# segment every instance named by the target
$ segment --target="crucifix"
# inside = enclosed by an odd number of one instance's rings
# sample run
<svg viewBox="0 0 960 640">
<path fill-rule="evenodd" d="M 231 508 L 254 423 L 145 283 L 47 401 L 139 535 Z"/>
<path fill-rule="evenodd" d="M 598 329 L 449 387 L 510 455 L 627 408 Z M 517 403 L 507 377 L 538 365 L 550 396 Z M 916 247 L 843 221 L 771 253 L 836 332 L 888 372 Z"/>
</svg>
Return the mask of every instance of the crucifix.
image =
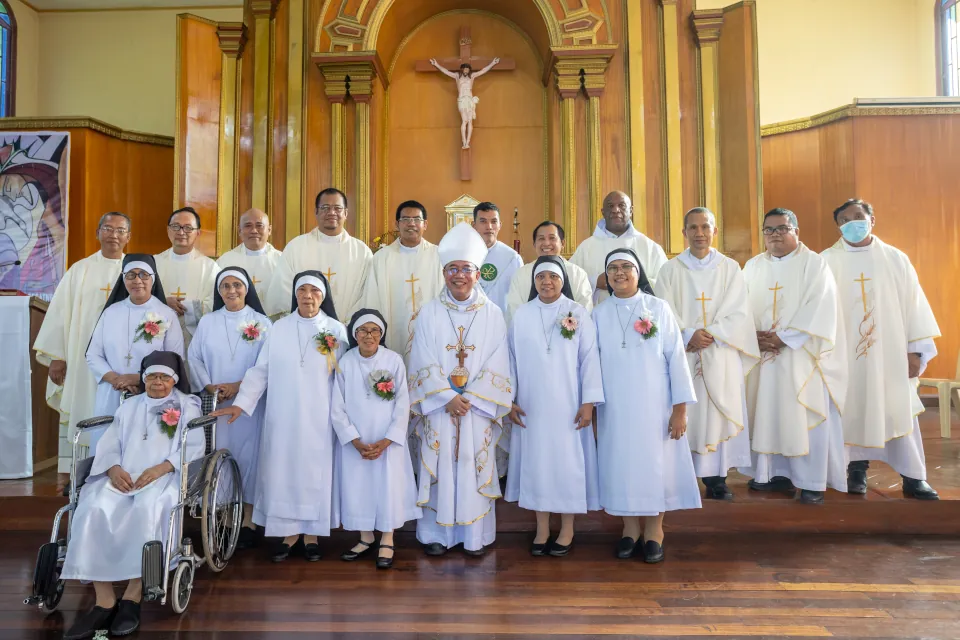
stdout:
<svg viewBox="0 0 960 640">
<path fill-rule="evenodd" d="M 712 301 L 712 299 L 705 297 L 705 292 L 701 292 L 701 297 L 695 299 L 700 302 L 701 302 L 703 323 L 704 329 L 707 325 L 707 316 L 705 304 L 706 301 Z"/>
<path fill-rule="evenodd" d="M 108 284 L 103 288 L 98 289 L 105 292 L 105 300 L 109 300 L 109 297 L 112 290 L 112 287 L 110 283 L 106 283 Z"/>
<path fill-rule="evenodd" d="M 771 329 L 776 328 L 778 324 L 777 308 L 779 295 L 778 296 L 778 292 L 784 288 L 779 285 L 779 282 L 777 281 L 774 288 L 767 289 L 773 292 L 773 306 L 772 313 L 773 323 Z"/>
<path fill-rule="evenodd" d="M 332 267 L 328 267 L 328 271 L 324 274 L 329 284 L 332 286 L 332 279 L 336 274 L 336 272 L 332 272 Z"/>
<path fill-rule="evenodd" d="M 457 81 L 458 91 L 457 105 L 461 116 L 461 180 L 467 181 L 472 179 L 472 160 L 470 144 L 473 130 L 473 122 L 476 118 L 476 105 L 480 100 L 473 95 L 473 85 L 476 78 L 492 70 L 507 71 L 516 69 L 515 60 L 508 58 L 483 58 L 472 55 L 472 39 L 469 27 L 461 26 L 459 39 L 460 57 L 424 60 L 416 61 L 416 72 L 427 72 L 438 71 Z"/>
<path fill-rule="evenodd" d="M 855 279 L 854 282 L 860 283 L 861 290 L 861 294 L 864 312 L 865 314 L 868 312 L 867 305 L 867 301 L 865 287 L 865 282 L 873 280 L 869 278 L 865 278 L 865 274 L 861 272 L 859 279 Z"/>
</svg>

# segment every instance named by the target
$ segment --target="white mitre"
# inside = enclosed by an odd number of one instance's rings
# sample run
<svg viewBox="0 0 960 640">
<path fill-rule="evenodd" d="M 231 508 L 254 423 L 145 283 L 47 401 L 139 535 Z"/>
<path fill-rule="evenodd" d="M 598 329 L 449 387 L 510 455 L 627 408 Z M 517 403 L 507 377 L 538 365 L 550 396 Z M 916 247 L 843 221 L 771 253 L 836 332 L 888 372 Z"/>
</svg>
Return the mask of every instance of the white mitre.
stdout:
<svg viewBox="0 0 960 640">
<path fill-rule="evenodd" d="M 445 234 L 438 245 L 438 251 L 441 265 L 445 266 L 454 261 L 465 261 L 473 264 L 478 268 L 483 265 L 488 251 L 486 244 L 478 232 L 469 224 L 465 222 L 461 222 Z"/>
</svg>

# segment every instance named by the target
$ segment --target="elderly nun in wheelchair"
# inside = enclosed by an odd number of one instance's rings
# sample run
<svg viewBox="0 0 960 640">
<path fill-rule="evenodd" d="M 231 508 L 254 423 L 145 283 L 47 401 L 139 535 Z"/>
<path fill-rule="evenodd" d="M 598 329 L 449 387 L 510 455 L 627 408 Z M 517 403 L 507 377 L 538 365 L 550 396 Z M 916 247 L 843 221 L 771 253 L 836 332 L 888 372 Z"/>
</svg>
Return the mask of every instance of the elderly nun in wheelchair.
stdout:
<svg viewBox="0 0 960 640">
<path fill-rule="evenodd" d="M 88 612 L 80 616 L 64 637 L 69 640 L 93 637 L 98 629 L 108 629 L 111 635 L 127 635 L 139 628 L 141 595 L 142 551 L 145 543 L 155 540 L 165 540 L 169 513 L 179 500 L 180 433 L 192 419 L 201 417 L 201 401 L 189 393 L 189 384 L 183 361 L 177 353 L 158 350 L 144 357 L 141 366 L 141 394 L 130 398 L 119 407 L 112 423 L 98 442 L 92 467 L 79 499 L 72 526 L 72 531 L 61 578 L 93 582 L 97 604 Z M 204 454 L 204 433 L 197 429 L 187 437 L 187 460 L 196 460 Z M 121 600 L 117 601 L 112 582 L 129 581 Z"/>
</svg>

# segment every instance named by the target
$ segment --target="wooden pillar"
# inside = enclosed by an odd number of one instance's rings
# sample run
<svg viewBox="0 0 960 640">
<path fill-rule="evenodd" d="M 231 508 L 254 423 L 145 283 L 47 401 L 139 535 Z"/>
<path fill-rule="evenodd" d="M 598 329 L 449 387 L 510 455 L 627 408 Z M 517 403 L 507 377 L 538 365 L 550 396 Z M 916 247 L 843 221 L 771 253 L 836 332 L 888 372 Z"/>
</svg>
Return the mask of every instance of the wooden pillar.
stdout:
<svg viewBox="0 0 960 640">
<path fill-rule="evenodd" d="M 331 185 L 343 192 L 347 192 L 346 179 L 346 139 L 345 134 L 346 120 L 344 106 L 347 95 L 347 72 L 343 65 L 327 65 L 319 67 L 324 77 L 326 95 L 331 105 Z"/>
<path fill-rule="evenodd" d="M 720 131 L 718 127 L 719 107 L 719 83 L 718 50 L 720 31 L 723 21 L 723 10 L 704 10 L 694 12 L 691 19 L 699 50 L 699 73 L 701 102 L 700 106 L 702 175 L 701 200 L 705 206 L 715 213 L 717 219 L 718 235 L 717 246 L 722 247 L 722 235 L 723 229 L 721 203 Z"/>
<path fill-rule="evenodd" d="M 561 101 L 561 198 L 562 224 L 565 230 L 565 246 L 570 254 L 578 245 L 576 206 L 577 195 L 576 186 L 575 106 L 575 100 L 582 87 L 581 68 L 578 62 L 571 60 L 558 60 L 555 65 L 557 86 Z"/>
<path fill-rule="evenodd" d="M 218 165 L 216 254 L 221 255 L 231 248 L 237 231 L 239 215 L 237 197 L 239 187 L 237 170 L 240 150 L 238 133 L 242 63 L 241 58 L 247 37 L 245 24 L 238 23 L 218 23 L 217 35 L 222 53 L 220 123 Z"/>
<path fill-rule="evenodd" d="M 304 0 L 289 0 L 288 39 L 289 44 L 287 90 L 287 133 L 288 137 L 286 167 L 285 228 L 285 239 L 287 243 L 304 231 L 302 215 L 303 207 L 303 101 L 306 57 L 304 51 Z"/>
<path fill-rule="evenodd" d="M 591 227 L 597 224 L 601 216 L 602 203 L 601 168 L 600 101 L 605 85 L 605 73 L 609 58 L 597 58 L 582 61 L 582 82 L 588 100 L 586 117 L 587 133 L 587 185 Z"/>
<path fill-rule="evenodd" d="M 642 232 L 647 233 L 646 217 L 647 213 L 645 115 L 644 103 L 642 3 L 638 2 L 625 2 L 627 26 L 627 57 L 629 73 L 628 82 L 629 127 L 631 195 L 635 204 L 634 211 L 634 226 Z"/>
<path fill-rule="evenodd" d="M 664 83 L 664 109 L 666 140 L 667 245 L 666 252 L 674 256 L 686 248 L 682 234 L 683 224 L 681 128 L 680 82 L 679 59 L 679 32 L 677 0 L 661 0 L 661 34 Z"/>
<path fill-rule="evenodd" d="M 270 194 L 272 189 L 273 109 L 272 89 L 273 75 L 275 13 L 279 0 L 251 0 L 251 8 L 254 18 L 254 118 L 252 192 L 252 207 L 263 209 L 269 216 L 273 215 Z"/>
<path fill-rule="evenodd" d="M 372 171 L 371 160 L 371 120 L 370 103 L 373 93 L 374 65 L 369 64 L 352 67 L 349 71 L 349 94 L 356 104 L 356 136 L 357 198 L 355 236 L 366 243 L 370 239 L 372 187 L 371 176 Z"/>
</svg>

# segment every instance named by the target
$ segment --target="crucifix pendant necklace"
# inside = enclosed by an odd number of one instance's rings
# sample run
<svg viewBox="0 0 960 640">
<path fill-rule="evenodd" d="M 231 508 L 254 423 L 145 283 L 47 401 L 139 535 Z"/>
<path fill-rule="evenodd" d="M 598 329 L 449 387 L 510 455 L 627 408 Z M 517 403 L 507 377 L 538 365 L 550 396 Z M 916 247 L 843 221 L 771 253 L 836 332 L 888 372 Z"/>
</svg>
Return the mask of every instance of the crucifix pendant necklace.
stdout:
<svg viewBox="0 0 960 640">
<path fill-rule="evenodd" d="M 552 349 L 551 347 L 554 334 L 553 327 L 552 324 L 549 331 L 543 326 L 543 309 L 539 309 L 541 320 L 541 327 L 544 337 L 546 345 L 546 353 L 551 355 Z M 558 311 L 557 315 L 554 319 L 554 323 L 555 325 L 561 313 Z"/>
<path fill-rule="evenodd" d="M 132 311 L 128 309 L 127 336 L 128 351 L 125 358 L 128 369 L 133 358 L 132 353 L 133 343 L 130 339 L 130 327 Z"/>
<path fill-rule="evenodd" d="M 622 341 L 621 348 L 626 348 L 626 331 L 630 324 L 630 321 L 642 299 L 637 301 L 631 309 L 625 324 L 621 321 L 620 308 L 619 306 L 616 307 L 617 311 L 618 323 L 620 324 L 622 331 Z"/>
<path fill-rule="evenodd" d="M 301 327 L 299 322 L 297 325 L 298 333 L 298 342 L 300 345 L 300 367 L 303 368 L 304 367 L 305 355 L 311 338 L 308 337 L 308 341 L 305 343 L 302 342 L 301 331 L 300 332 Z"/>
<path fill-rule="evenodd" d="M 229 336 L 229 330 L 228 330 L 226 317 L 224 315 L 223 319 L 225 331 L 225 337 L 231 356 L 231 361 L 234 361 L 235 357 L 238 347 L 240 341 L 243 334 L 240 331 L 233 345 L 231 347 Z M 301 358 L 301 365 L 302 367 L 303 358 Z"/>
</svg>

